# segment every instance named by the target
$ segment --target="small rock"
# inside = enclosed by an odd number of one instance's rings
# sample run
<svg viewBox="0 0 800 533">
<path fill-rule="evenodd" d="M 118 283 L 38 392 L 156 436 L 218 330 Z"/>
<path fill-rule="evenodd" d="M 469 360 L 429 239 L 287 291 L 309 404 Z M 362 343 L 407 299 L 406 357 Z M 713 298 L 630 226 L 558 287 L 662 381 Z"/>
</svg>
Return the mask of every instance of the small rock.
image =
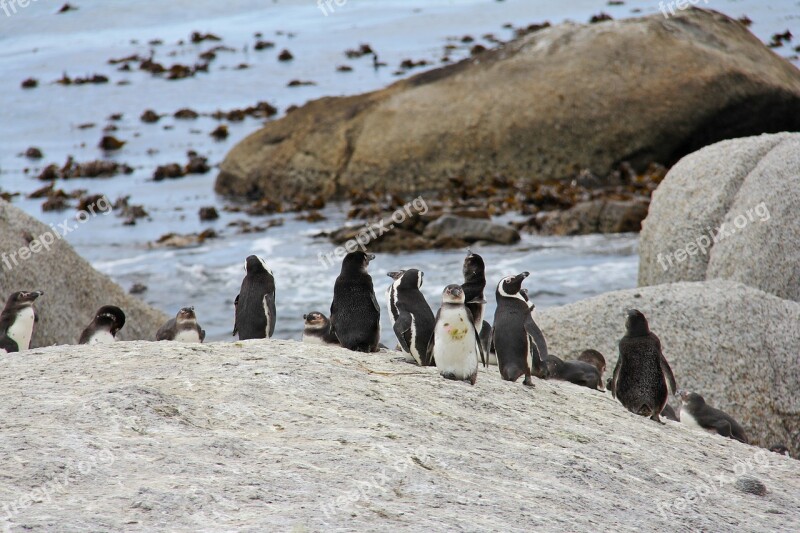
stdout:
<svg viewBox="0 0 800 533">
<path fill-rule="evenodd" d="M 78 8 L 68 3 L 66 3 L 62 5 L 62 6 L 57 12 L 57 14 L 65 13 L 65 12 L 77 10 Z"/>
<path fill-rule="evenodd" d="M 201 221 L 211 221 L 219 219 L 219 214 L 215 207 L 211 206 L 209 207 L 201 207 L 199 211 L 199 217 Z"/>
<path fill-rule="evenodd" d="M 174 179 L 182 177 L 186 175 L 184 168 L 180 165 L 176 163 L 170 163 L 170 164 L 158 166 L 154 172 L 153 181 L 161 181 L 165 179 Z"/>
<path fill-rule="evenodd" d="M 36 147 L 29 147 L 26 151 L 24 156 L 30 159 L 41 159 L 43 156 L 42 150 Z"/>
<path fill-rule="evenodd" d="M 21 86 L 23 89 L 27 89 L 36 88 L 38 85 L 38 80 L 34 78 L 27 78 L 21 82 Z"/>
<path fill-rule="evenodd" d="M 765 496 L 767 492 L 766 486 L 759 480 L 753 477 L 747 476 L 742 476 L 737 478 L 734 485 L 737 489 L 743 492 L 760 496 Z"/>
<path fill-rule="evenodd" d="M 485 220 L 461 217 L 450 215 L 445 215 L 426 226 L 423 236 L 429 239 L 450 238 L 460 239 L 469 243 L 481 240 L 491 242 L 503 244 L 512 244 L 521 240 L 518 231 L 510 227 L 497 224 Z"/>
<path fill-rule="evenodd" d="M 154 111 L 150 109 L 144 111 L 140 118 L 141 121 L 147 123 L 154 123 L 159 121 L 161 117 Z"/>
<path fill-rule="evenodd" d="M 141 283 L 134 283 L 129 290 L 130 295 L 131 294 L 141 294 L 147 291 L 148 287 L 145 285 Z"/>
<path fill-rule="evenodd" d="M 294 57 L 291 53 L 291 52 L 284 48 L 278 56 L 278 60 L 281 61 L 290 61 L 294 59 Z"/>
<path fill-rule="evenodd" d="M 254 49 L 258 51 L 266 49 L 272 48 L 276 45 L 273 42 L 269 41 L 258 40 L 254 45 Z"/>
<path fill-rule="evenodd" d="M 189 108 L 182 108 L 174 113 L 174 117 L 178 119 L 195 119 L 199 117 L 199 113 Z"/>
<path fill-rule="evenodd" d="M 99 144 L 100 148 L 107 151 L 111 151 L 118 150 L 124 146 L 126 142 L 118 139 L 112 136 L 104 136 L 101 140 Z"/>
<path fill-rule="evenodd" d="M 226 139 L 229 135 L 228 127 L 225 125 L 220 125 L 212 131 L 210 135 L 217 140 L 222 140 Z"/>
</svg>

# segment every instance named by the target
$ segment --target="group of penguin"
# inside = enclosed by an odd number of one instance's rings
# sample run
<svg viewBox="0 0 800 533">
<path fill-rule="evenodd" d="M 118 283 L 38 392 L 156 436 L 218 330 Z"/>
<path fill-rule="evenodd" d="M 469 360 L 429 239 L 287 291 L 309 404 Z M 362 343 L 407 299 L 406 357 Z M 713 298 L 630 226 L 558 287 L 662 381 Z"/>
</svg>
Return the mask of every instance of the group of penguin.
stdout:
<svg viewBox="0 0 800 533">
<path fill-rule="evenodd" d="M 435 316 L 422 293 L 423 272 L 415 268 L 387 273 L 392 280 L 386 291 L 386 304 L 399 347 L 407 361 L 422 366 L 435 366 L 443 378 L 476 384 L 479 365 L 497 364 L 502 379 L 515 382 L 522 376 L 524 385 L 534 387 L 532 377 L 562 380 L 604 392 L 606 387 L 629 411 L 661 423 L 660 416 L 746 443 L 748 439 L 741 425 L 726 413 L 707 404 L 700 394 L 677 389 L 676 379 L 661 349 L 660 339 L 650 330 L 646 317 L 635 308 L 627 311 L 626 331 L 619 343 L 619 356 L 612 375 L 603 385 L 606 360 L 598 350 L 585 349 L 576 360 L 565 360 L 548 353 L 546 338 L 534 319 L 535 307 L 522 285 L 529 272 L 503 277 L 496 286 L 497 307 L 491 326 L 485 319 L 485 266 L 482 257 L 468 250 L 463 265 L 463 284 L 450 284 L 443 289 L 441 306 Z M 335 283 L 329 318 L 317 310 L 304 315 L 303 343 L 335 345 L 355 351 L 372 353 L 386 347 L 380 344 L 380 311 L 368 266 L 375 256 L 361 251 L 347 253 Z M 276 322 L 275 277 L 263 259 L 253 254 L 246 259 L 244 280 L 234 302 L 234 334 L 241 340 L 272 338 Z M 28 349 L 36 317 L 34 303 L 42 291 L 12 293 L 0 315 L 0 351 L 13 352 Z M 109 305 L 101 307 L 80 336 L 79 344 L 113 343 L 126 318 L 121 308 Z M 183 342 L 203 342 L 206 332 L 199 326 L 193 307 L 183 308 L 159 329 L 155 339 Z M 775 445 L 771 450 L 789 455 L 785 445 Z M 671 390 L 677 401 L 677 411 L 668 404 Z"/>
</svg>

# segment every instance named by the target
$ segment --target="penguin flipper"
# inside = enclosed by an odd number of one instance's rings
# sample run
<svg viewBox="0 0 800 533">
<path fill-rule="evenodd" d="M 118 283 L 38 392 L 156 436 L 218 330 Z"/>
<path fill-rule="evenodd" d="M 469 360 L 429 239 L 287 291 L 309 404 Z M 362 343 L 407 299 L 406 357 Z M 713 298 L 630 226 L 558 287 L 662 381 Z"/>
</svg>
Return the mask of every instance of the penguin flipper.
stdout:
<svg viewBox="0 0 800 533">
<path fill-rule="evenodd" d="M 660 354 L 660 363 L 661 369 L 666 379 L 668 386 L 669 384 L 671 394 L 675 394 L 677 390 L 676 380 L 669 364 L 663 355 L 664 354 Z"/>
<path fill-rule="evenodd" d="M 478 331 L 473 325 L 473 330 L 475 334 L 476 344 L 478 348 L 479 353 L 481 362 L 484 368 L 488 367 L 488 356 L 485 354 L 484 349 L 483 342 Z M 474 377 L 472 382 L 473 386 L 475 384 Z"/>
<path fill-rule="evenodd" d="M 422 354 L 422 366 L 435 366 L 434 350 L 436 333 L 436 329 L 434 326 L 434 330 L 431 336 L 426 350 L 424 354 Z M 440 319 L 441 309 L 438 310 L 435 319 L 435 324 L 438 324 Z"/>
<path fill-rule="evenodd" d="M 206 334 L 205 330 L 201 328 L 198 325 L 198 330 L 199 338 L 201 343 L 204 342 L 204 341 Z"/>
<path fill-rule="evenodd" d="M 716 431 L 720 435 L 724 437 L 732 438 L 732 427 L 730 422 L 724 419 L 718 419 L 713 426 Z"/>
<path fill-rule="evenodd" d="M 411 351 L 408 340 L 406 337 L 406 333 L 410 331 L 411 327 L 411 315 L 407 313 L 401 313 L 398 317 L 394 324 L 393 329 L 400 345 L 403 351 L 407 353 L 411 353 Z"/>
<path fill-rule="evenodd" d="M 524 327 L 530 341 L 531 354 L 532 364 L 536 367 L 537 373 L 546 379 L 548 373 L 546 368 L 542 362 L 548 357 L 546 343 L 542 334 L 530 315 L 525 317 Z"/>
<path fill-rule="evenodd" d="M 8 353 L 18 352 L 19 348 L 16 342 L 12 339 L 4 334 L 0 339 L 0 350 L 4 350 Z"/>
<path fill-rule="evenodd" d="M 238 305 L 240 297 L 240 293 L 239 295 L 238 293 L 234 300 L 235 317 L 233 330 L 232 335 L 232 336 L 236 336 L 238 332 L 237 320 L 238 318 Z"/>
<path fill-rule="evenodd" d="M 373 289 L 370 292 L 371 301 L 375 309 L 378 313 L 380 316 L 380 307 L 378 303 Z"/>
<path fill-rule="evenodd" d="M 267 338 L 271 338 L 273 334 L 275 329 L 276 319 L 276 310 L 275 297 L 274 293 L 267 293 L 264 297 L 264 303 L 268 311 L 270 316 L 267 317 L 269 325 L 269 330 L 267 334 Z"/>
<path fill-rule="evenodd" d="M 610 386 L 607 382 L 607 388 L 611 388 L 612 396 L 615 400 L 617 398 L 616 391 L 616 386 L 621 368 L 622 354 L 620 353 L 611 378 L 610 379 Z"/>
</svg>

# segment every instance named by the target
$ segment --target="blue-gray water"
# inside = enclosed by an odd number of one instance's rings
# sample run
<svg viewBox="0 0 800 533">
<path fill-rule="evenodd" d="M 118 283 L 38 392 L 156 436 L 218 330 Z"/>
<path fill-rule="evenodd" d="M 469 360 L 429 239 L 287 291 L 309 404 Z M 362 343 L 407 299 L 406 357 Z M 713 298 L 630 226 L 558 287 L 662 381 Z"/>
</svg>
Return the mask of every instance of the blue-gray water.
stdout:
<svg viewBox="0 0 800 533">
<path fill-rule="evenodd" d="M 333 247 L 310 235 L 344 223 L 345 206 L 330 205 L 324 212 L 328 220 L 313 224 L 295 221 L 292 214 L 280 215 L 285 224 L 257 234 L 236 235 L 226 224 L 247 216 L 222 212 L 223 200 L 212 193 L 215 170 L 205 175 L 153 183 L 151 178 L 156 165 L 186 160 L 186 150 L 195 150 L 217 164 L 236 142 L 259 127 L 258 119 L 228 124 L 231 134 L 225 142 L 215 142 L 207 134 L 219 123 L 208 117 L 186 122 L 167 117 L 154 124 L 143 124 L 138 118 L 146 108 L 169 114 L 184 106 L 203 112 L 244 107 L 266 100 L 280 109 L 326 95 L 352 94 L 381 87 L 397 79 L 394 68 L 405 58 L 433 60 L 436 65 L 448 37 L 470 35 L 487 44 L 480 36 L 489 32 L 506 41 L 513 32 L 501 27 L 505 22 L 520 26 L 548 20 L 554 23 L 568 19 L 582 22 L 602 10 L 620 19 L 638 8 L 644 15 L 658 11 L 658 2 L 627 2 L 622 6 L 608 6 L 605 0 L 556 1 L 492 0 L 349 0 L 325 16 L 314 1 L 135 1 L 75 0 L 78 11 L 54 15 L 63 2 L 39 0 L 9 16 L 0 11 L 0 188 L 24 193 L 13 203 L 47 223 L 59 223 L 75 212 L 42 213 L 40 200 L 28 200 L 23 197 L 43 184 L 33 178 L 46 163 L 63 164 L 69 154 L 83 162 L 105 156 L 96 146 L 111 113 L 124 113 L 115 135 L 128 143 L 110 158 L 134 166 L 134 174 L 107 179 L 59 181 L 64 190 L 84 189 L 113 198 L 130 194 L 132 204 L 143 204 L 152 217 L 128 228 L 114 215 L 92 219 L 67 237 L 78 252 L 125 287 L 139 281 L 150 287 L 142 298 L 172 315 L 182 306 L 193 304 L 211 339 L 230 339 L 233 299 L 241 282 L 243 259 L 252 252 L 264 256 L 277 276 L 278 337 L 299 338 L 305 311 L 328 311 L 336 268 L 325 269 L 316 258 Z M 494 285 L 501 276 L 528 269 L 532 274 L 526 283 L 539 309 L 574 301 L 599 293 L 635 285 L 638 259 L 636 235 L 561 238 L 525 236 L 519 246 L 476 248 L 488 262 L 490 314 L 494 304 Z M 384 272 L 414 266 L 426 272 L 424 291 L 435 310 L 443 285 L 460 281 L 463 251 L 428 251 L 402 254 L 380 254 L 371 267 L 380 303 L 388 280 Z M 710 0 L 707 6 L 737 17 L 746 14 L 755 21 L 751 29 L 762 40 L 790 28 L 798 36 L 800 1 Z M 176 82 L 139 71 L 120 72 L 106 60 L 156 50 L 156 59 L 166 64 L 196 62 L 197 54 L 218 44 L 234 47 L 236 52 L 220 52 L 209 73 Z M 224 235 L 197 248 L 177 250 L 151 249 L 148 244 L 167 232 L 188 233 L 212 227 Z M 343 51 L 368 42 L 391 67 L 375 71 L 369 58 L 347 60 Z M 66 87 L 51 83 L 65 72 L 74 77 L 98 73 L 111 77 L 109 84 Z M 218 34 L 224 41 L 177 46 L 195 30 Z M 222 217 L 211 224 L 198 221 L 198 207 L 216 205 Z M 46 157 L 39 163 L 18 156 L 29 146 L 41 147 Z M 275 49 L 253 51 L 255 31 L 276 44 Z M 275 56 L 286 47 L 296 56 L 290 64 L 278 62 Z M 39 88 L 22 91 L 19 83 L 30 76 L 39 79 Z M 316 86 L 286 88 L 290 79 L 313 80 Z M 384 309 L 384 342 L 394 343 Z M 340 63 L 355 67 L 352 73 L 335 72 Z M 468 55 L 466 47 L 449 55 L 456 60 Z M 94 122 L 95 128 L 77 129 L 79 124 Z M 151 39 L 162 39 L 162 46 L 147 45 Z M 257 217 L 250 222 L 261 223 L 269 217 Z M 789 56 L 791 46 L 777 52 Z M 241 62 L 251 68 L 233 70 Z"/>
</svg>

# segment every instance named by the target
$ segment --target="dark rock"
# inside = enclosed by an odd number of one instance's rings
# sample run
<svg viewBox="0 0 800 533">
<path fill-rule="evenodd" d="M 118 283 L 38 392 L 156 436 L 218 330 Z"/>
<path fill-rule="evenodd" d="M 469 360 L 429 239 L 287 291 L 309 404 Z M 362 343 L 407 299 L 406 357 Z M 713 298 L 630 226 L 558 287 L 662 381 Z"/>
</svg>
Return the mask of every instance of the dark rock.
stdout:
<svg viewBox="0 0 800 533">
<path fill-rule="evenodd" d="M 177 163 L 169 163 L 171 164 L 162 165 L 157 167 L 154 173 L 153 180 L 156 181 L 161 181 L 165 179 L 173 179 L 180 178 L 186 175 L 186 172 L 182 166 Z"/>
<path fill-rule="evenodd" d="M 484 220 L 454 216 L 455 215 L 445 215 L 428 224 L 424 231 L 423 236 L 428 239 L 439 239 L 443 238 L 458 239 L 471 243 L 477 241 L 484 241 L 502 244 L 514 244 L 520 240 L 520 235 L 515 229 Z"/>
<path fill-rule="evenodd" d="M 150 109 L 144 111 L 140 118 L 141 121 L 147 123 L 154 123 L 159 121 L 161 116 L 154 111 Z"/>
<path fill-rule="evenodd" d="M 291 52 L 286 49 L 283 49 L 278 56 L 278 60 L 281 61 L 290 61 L 294 59 L 294 57 L 291 53 Z"/>
<path fill-rule="evenodd" d="M 26 151 L 24 156 L 30 159 L 39 159 L 43 158 L 43 154 L 41 150 L 39 148 L 35 147 L 29 147 Z"/>
<path fill-rule="evenodd" d="M 21 82 L 21 87 L 24 89 L 36 88 L 38 85 L 38 80 L 34 78 L 27 78 Z"/>
<path fill-rule="evenodd" d="M 130 295 L 131 294 L 141 294 L 147 291 L 148 287 L 145 285 L 141 283 L 134 283 L 129 290 Z"/>
<path fill-rule="evenodd" d="M 640 200 L 618 201 L 600 199 L 580 203 L 565 211 L 554 211 L 543 213 L 539 221 L 541 234 L 550 235 L 582 235 L 596 233 L 614 233 L 637 232 L 641 231 L 641 223 L 647 215 L 649 202 L 644 199 Z"/>
<path fill-rule="evenodd" d="M 219 219 L 219 214 L 214 206 L 208 207 L 201 207 L 199 211 L 199 217 L 201 221 L 211 221 Z"/>
<path fill-rule="evenodd" d="M 118 139 L 112 136 L 103 136 L 99 144 L 100 148 L 107 151 L 113 151 L 121 149 L 125 144 L 126 142 Z"/>
</svg>

